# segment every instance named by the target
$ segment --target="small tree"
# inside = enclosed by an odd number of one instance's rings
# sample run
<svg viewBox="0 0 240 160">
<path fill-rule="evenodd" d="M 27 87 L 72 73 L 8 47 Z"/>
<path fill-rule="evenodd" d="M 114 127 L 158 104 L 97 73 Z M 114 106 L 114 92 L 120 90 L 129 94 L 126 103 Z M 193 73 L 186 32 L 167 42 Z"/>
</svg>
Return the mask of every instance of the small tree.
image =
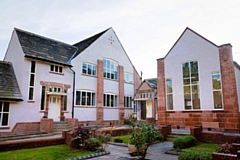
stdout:
<svg viewBox="0 0 240 160">
<path fill-rule="evenodd" d="M 71 147 L 81 149 L 84 143 L 84 141 L 90 138 L 90 131 L 88 129 L 80 127 L 79 127 L 75 129 L 73 133 L 73 137 L 71 142 L 70 145 Z"/>
</svg>

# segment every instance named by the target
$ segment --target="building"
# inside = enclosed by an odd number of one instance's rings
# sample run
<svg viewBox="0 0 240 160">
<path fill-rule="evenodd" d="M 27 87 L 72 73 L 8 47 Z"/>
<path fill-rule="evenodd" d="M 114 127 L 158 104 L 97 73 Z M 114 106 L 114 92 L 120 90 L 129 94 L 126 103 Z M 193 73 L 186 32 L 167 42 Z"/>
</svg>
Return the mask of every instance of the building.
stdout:
<svg viewBox="0 0 240 160">
<path fill-rule="evenodd" d="M 227 132 L 235 132 L 239 133 L 239 109 L 240 87 L 240 74 L 239 65 L 233 61 L 232 54 L 232 48 L 231 44 L 224 44 L 219 46 L 208 40 L 189 28 L 186 28 L 182 34 L 164 58 L 157 59 L 158 71 L 157 70 L 158 83 L 158 125 L 164 125 L 169 124 L 174 128 L 188 129 L 195 126 L 201 126 L 206 130 L 213 130 Z"/>
<path fill-rule="evenodd" d="M 137 119 L 140 120 L 146 120 L 146 121 L 155 123 L 158 117 L 157 113 L 157 78 L 154 78 L 150 79 L 145 79 L 139 87 L 136 94 L 134 98 L 135 110 Z"/>
<path fill-rule="evenodd" d="M 74 118 L 78 120 L 80 124 L 96 124 L 98 125 L 121 124 L 125 115 L 133 112 L 132 99 L 136 90 L 140 83 L 140 78 L 136 70 L 130 60 L 112 28 L 106 30 L 74 45 L 68 44 L 19 29 L 14 28 L 7 51 L 4 59 L 4 63 L 11 62 L 16 78 L 15 86 L 19 85 L 19 93 L 11 98 L 19 102 L 10 103 L 9 108 L 9 116 L 4 125 L 0 125 L 0 131 L 2 134 L 13 133 L 17 134 L 22 133 L 38 133 L 40 129 L 40 119 L 45 118 L 52 119 L 54 122 L 63 121 L 68 118 Z M 0 102 L 4 104 L 6 100 L 1 99 Z M 6 81 L 5 77 L 2 81 Z"/>
</svg>

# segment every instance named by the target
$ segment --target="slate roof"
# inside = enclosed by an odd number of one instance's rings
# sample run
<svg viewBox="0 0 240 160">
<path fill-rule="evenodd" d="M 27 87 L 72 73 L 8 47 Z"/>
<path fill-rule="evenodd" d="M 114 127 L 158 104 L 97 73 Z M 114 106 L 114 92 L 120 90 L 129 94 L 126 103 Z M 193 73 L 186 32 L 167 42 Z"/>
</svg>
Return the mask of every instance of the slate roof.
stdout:
<svg viewBox="0 0 240 160">
<path fill-rule="evenodd" d="M 18 85 L 17 79 L 16 79 L 13 67 L 12 66 L 11 62 L 0 61 L 0 100 L 15 101 L 22 101 L 22 97 L 20 89 Z"/>
<path fill-rule="evenodd" d="M 17 35 L 23 51 L 25 55 L 25 57 L 28 57 L 41 60 L 68 66 L 72 66 L 71 65 L 70 63 L 73 56 L 77 51 L 77 47 L 61 42 L 54 40 L 41 36 L 28 32 L 15 28 Z"/>
<path fill-rule="evenodd" d="M 110 29 L 108 29 L 95 35 L 86 39 L 75 44 L 72 46 L 76 46 L 78 49 L 77 53 L 75 54 L 73 58 L 75 58 L 77 56 L 83 51 L 87 48 L 100 37 L 107 31 Z"/>
<path fill-rule="evenodd" d="M 146 81 L 151 88 L 155 88 L 156 90 L 157 86 L 157 78 L 153 78 L 151 79 L 147 79 L 143 80 Z"/>
</svg>

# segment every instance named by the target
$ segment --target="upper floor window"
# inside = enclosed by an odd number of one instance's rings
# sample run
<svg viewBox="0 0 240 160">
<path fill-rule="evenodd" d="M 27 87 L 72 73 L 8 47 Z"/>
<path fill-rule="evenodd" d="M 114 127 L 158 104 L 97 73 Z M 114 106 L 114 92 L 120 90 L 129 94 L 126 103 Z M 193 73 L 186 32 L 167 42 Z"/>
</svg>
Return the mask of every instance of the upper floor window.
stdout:
<svg viewBox="0 0 240 160">
<path fill-rule="evenodd" d="M 124 107 L 128 108 L 132 108 L 132 97 L 128 96 L 124 96 Z"/>
<path fill-rule="evenodd" d="M 9 114 L 9 102 L 0 102 L 0 126 L 8 126 Z"/>
<path fill-rule="evenodd" d="M 189 62 L 182 64 L 183 78 L 184 99 L 185 103 L 185 109 L 188 110 L 196 109 L 200 109 L 200 96 L 199 81 L 198 66 L 198 62 L 196 61 L 191 61 L 193 62 Z"/>
<path fill-rule="evenodd" d="M 85 63 L 83 63 L 82 68 L 82 73 L 87 75 L 96 76 L 96 66 L 91 64 Z"/>
<path fill-rule="evenodd" d="M 212 76 L 212 88 L 213 92 L 214 104 L 214 109 L 221 109 L 223 108 L 222 103 L 222 96 L 221 81 L 221 77 L 219 72 L 217 73 L 213 73 Z"/>
<path fill-rule="evenodd" d="M 166 100 L 167 110 L 173 110 L 173 92 L 172 83 L 172 79 L 166 79 Z"/>
<path fill-rule="evenodd" d="M 88 91 L 76 91 L 76 105 L 87 106 L 95 106 L 96 98 L 96 94 L 94 92 Z"/>
<path fill-rule="evenodd" d="M 124 81 L 129 83 L 133 83 L 133 75 L 129 73 L 125 72 L 124 75 Z"/>
<path fill-rule="evenodd" d="M 112 60 L 106 59 L 103 60 L 104 64 L 104 77 L 109 79 L 118 80 L 118 63 Z"/>
<path fill-rule="evenodd" d="M 152 94 L 150 93 L 141 93 L 140 96 L 141 99 L 151 99 L 152 98 Z"/>
<path fill-rule="evenodd" d="M 113 94 L 104 94 L 104 100 L 103 98 L 104 104 L 104 106 L 107 107 L 118 107 L 118 96 Z"/>
<path fill-rule="evenodd" d="M 34 98 L 34 92 L 35 78 L 35 74 L 36 62 L 35 61 L 31 61 L 30 72 L 30 78 L 29 89 L 28 100 L 33 100 Z"/>
<path fill-rule="evenodd" d="M 56 65 L 50 65 L 50 70 L 51 72 L 62 73 L 62 66 Z"/>
</svg>

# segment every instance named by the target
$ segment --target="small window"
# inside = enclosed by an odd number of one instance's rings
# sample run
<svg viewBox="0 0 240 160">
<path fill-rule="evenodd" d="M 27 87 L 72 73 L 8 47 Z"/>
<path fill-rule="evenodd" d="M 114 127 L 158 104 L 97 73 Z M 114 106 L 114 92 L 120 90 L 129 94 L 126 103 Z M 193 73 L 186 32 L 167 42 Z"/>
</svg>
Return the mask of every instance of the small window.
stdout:
<svg viewBox="0 0 240 160">
<path fill-rule="evenodd" d="M 128 83 L 133 83 L 133 75 L 129 73 L 125 72 L 124 75 L 124 81 Z"/>
<path fill-rule="evenodd" d="M 216 73 L 212 74 L 212 85 L 213 95 L 214 105 L 214 109 L 221 109 L 223 108 L 222 103 L 222 96 L 221 77 L 220 73 Z"/>
<path fill-rule="evenodd" d="M 170 79 L 166 79 L 166 100 L 167 110 L 173 110 L 173 94 L 172 90 L 173 92 L 172 85 L 172 79 L 168 78 Z"/>
<path fill-rule="evenodd" d="M 50 71 L 53 72 L 58 73 L 62 73 L 63 72 L 62 68 L 63 70 L 62 66 L 54 65 L 50 65 Z"/>
<path fill-rule="evenodd" d="M 132 97 L 128 96 L 124 96 L 124 107 L 127 108 L 132 108 Z"/>
<path fill-rule="evenodd" d="M 118 80 L 118 63 L 114 61 L 108 59 L 104 59 L 103 61 L 104 65 L 104 77 L 109 79 Z"/>
<path fill-rule="evenodd" d="M 84 74 L 92 76 L 96 76 L 96 66 L 92 64 L 84 63 L 83 62 L 82 69 L 82 74 Z"/>
<path fill-rule="evenodd" d="M 9 102 L 0 102 L 0 126 L 8 126 L 9 116 L 9 106 L 10 108 Z"/>
<path fill-rule="evenodd" d="M 95 106 L 96 98 L 96 94 L 94 92 L 88 91 L 76 91 L 76 105 L 87 106 Z"/>
<path fill-rule="evenodd" d="M 117 107 L 118 105 L 118 99 L 117 95 L 111 94 L 104 94 L 104 100 L 103 98 L 104 104 L 104 106 L 107 107 Z"/>
</svg>

